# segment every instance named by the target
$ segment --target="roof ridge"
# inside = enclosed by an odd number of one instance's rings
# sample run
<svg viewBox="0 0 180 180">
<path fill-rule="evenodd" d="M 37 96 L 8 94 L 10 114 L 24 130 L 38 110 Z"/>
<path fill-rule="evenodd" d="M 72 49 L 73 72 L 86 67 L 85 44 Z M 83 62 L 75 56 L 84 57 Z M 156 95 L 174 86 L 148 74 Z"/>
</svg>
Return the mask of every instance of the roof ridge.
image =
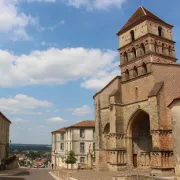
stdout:
<svg viewBox="0 0 180 180">
<path fill-rule="evenodd" d="M 140 6 L 143 11 L 146 16 L 147 14 L 143 6 L 142 5 Z"/>
</svg>

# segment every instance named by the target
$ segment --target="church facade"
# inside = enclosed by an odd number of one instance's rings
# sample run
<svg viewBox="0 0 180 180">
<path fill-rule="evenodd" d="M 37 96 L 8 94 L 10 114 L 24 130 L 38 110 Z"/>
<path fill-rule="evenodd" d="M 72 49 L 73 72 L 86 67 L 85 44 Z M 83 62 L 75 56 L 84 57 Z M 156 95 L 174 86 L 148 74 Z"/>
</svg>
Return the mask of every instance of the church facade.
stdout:
<svg viewBox="0 0 180 180">
<path fill-rule="evenodd" d="M 117 34 L 119 41 L 119 48 L 121 76 L 117 76 L 101 90 L 94 95 L 95 115 L 96 141 L 96 166 L 97 170 L 110 170 L 115 171 L 129 166 L 137 168 L 151 168 L 156 171 L 170 170 L 174 169 L 174 160 L 172 136 L 172 121 L 170 109 L 168 107 L 169 103 L 175 98 L 180 96 L 180 66 L 177 62 L 175 50 L 175 44 L 172 31 L 173 26 L 165 22 L 149 11 L 145 8 L 141 6 L 137 10 Z"/>
</svg>

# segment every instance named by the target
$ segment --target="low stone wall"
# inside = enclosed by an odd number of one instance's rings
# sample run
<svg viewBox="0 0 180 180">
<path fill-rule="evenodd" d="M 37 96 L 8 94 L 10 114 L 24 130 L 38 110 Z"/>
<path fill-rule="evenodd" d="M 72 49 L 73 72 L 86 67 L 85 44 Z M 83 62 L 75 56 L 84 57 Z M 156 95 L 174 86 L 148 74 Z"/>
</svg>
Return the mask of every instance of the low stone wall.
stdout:
<svg viewBox="0 0 180 180">
<path fill-rule="evenodd" d="M 76 179 L 72 177 L 71 177 L 69 172 L 57 170 L 58 171 L 52 171 L 51 174 L 52 174 L 57 178 L 60 180 L 78 180 Z"/>
<path fill-rule="evenodd" d="M 133 175 L 129 176 L 120 176 L 112 177 L 112 180 L 165 180 L 166 179 L 167 180 L 167 178 L 153 176 L 143 175 Z"/>
</svg>

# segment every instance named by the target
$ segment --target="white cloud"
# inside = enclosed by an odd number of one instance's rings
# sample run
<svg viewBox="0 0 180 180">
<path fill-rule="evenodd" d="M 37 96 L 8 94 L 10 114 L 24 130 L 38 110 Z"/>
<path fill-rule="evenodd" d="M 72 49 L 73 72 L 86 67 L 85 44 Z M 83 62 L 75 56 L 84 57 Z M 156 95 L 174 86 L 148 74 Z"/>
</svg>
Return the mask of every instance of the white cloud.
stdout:
<svg viewBox="0 0 180 180">
<path fill-rule="evenodd" d="M 48 27 L 48 29 L 52 31 L 56 29 L 59 25 L 61 25 L 65 24 L 65 20 L 61 20 L 60 22 L 52 26 Z"/>
<path fill-rule="evenodd" d="M 48 118 L 47 122 L 58 123 L 63 123 L 68 121 L 66 120 L 65 120 L 59 117 L 54 117 L 49 119 Z"/>
<path fill-rule="evenodd" d="M 26 123 L 30 121 L 19 118 L 16 118 L 12 120 L 14 121 L 12 122 L 19 123 Z"/>
<path fill-rule="evenodd" d="M 73 6 L 77 8 L 84 7 L 88 9 L 88 10 L 93 9 L 107 9 L 112 7 L 116 7 L 121 8 L 124 2 L 125 4 L 126 0 L 64 0 L 68 5 Z"/>
<path fill-rule="evenodd" d="M 73 115 L 80 116 L 85 116 L 91 114 L 92 112 L 91 108 L 87 105 L 84 105 L 78 108 L 73 108 L 75 109 L 71 108 L 65 109 L 65 111 L 71 111 Z"/>
<path fill-rule="evenodd" d="M 71 80 L 83 79 L 82 87 L 91 88 L 100 88 L 99 83 L 96 86 L 94 81 L 94 85 L 90 87 L 89 82 L 98 77 L 99 82 L 102 78 L 107 79 L 111 74 L 111 77 L 117 73 L 119 74 L 118 66 L 119 62 L 115 62 L 118 52 L 109 50 L 103 51 L 99 49 L 87 49 L 79 47 L 80 48 L 63 48 L 65 49 L 52 48 L 42 51 L 34 51 L 29 54 L 28 55 L 24 54 L 17 56 L 12 53 L 5 50 L 0 50 L 0 87 L 7 87 L 27 85 L 52 84 L 63 84 Z M 104 80 L 103 79 L 104 83 L 100 83 L 102 88 L 108 80 Z"/>
<path fill-rule="evenodd" d="M 3 113 L 4 112 L 5 112 L 9 114 L 26 114 L 31 115 L 36 114 L 40 114 L 40 112 L 32 112 L 38 108 L 45 108 L 53 106 L 53 104 L 47 101 L 42 101 L 26 95 L 20 94 L 19 94 L 14 97 L 6 98 L 0 98 L 0 107 Z M 18 122 L 18 120 L 21 121 L 20 119 L 16 119 Z"/>
<path fill-rule="evenodd" d="M 23 1 L 32 2 L 56 2 L 56 0 L 25 0 Z"/>
<path fill-rule="evenodd" d="M 29 15 L 27 15 L 18 8 L 18 7 L 20 0 L 0 0 L 0 25 L 1 23 L 0 29 L 0 33 L 8 34 L 10 39 L 17 40 L 21 39 L 26 40 L 30 40 L 31 38 L 27 33 L 26 29 L 28 25 L 37 23 L 37 19 Z"/>
</svg>

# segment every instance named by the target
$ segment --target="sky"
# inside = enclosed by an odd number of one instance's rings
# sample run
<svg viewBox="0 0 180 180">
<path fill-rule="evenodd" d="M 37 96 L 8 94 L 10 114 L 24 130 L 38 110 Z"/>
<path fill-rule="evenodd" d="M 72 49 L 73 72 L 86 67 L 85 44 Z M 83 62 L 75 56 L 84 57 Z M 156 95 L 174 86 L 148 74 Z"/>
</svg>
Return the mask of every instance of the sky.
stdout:
<svg viewBox="0 0 180 180">
<path fill-rule="evenodd" d="M 118 48 L 118 38 L 116 34 L 140 5 L 140 0 L 0 0 L 0 95 L 0 110 L 12 123 L 10 129 L 10 140 L 14 143 L 43 144 L 51 144 L 51 131 L 76 123 L 83 120 L 94 120 L 94 108 L 93 95 L 102 88 L 116 76 L 120 74 Z M 180 37 L 178 33 L 180 30 L 180 15 L 179 10 L 180 4 L 179 0 L 168 1 L 162 0 L 143 0 L 143 6 L 167 22 L 175 26 L 173 32 L 173 36 L 176 43 L 176 49 L 177 59 L 180 55 Z"/>
</svg>

